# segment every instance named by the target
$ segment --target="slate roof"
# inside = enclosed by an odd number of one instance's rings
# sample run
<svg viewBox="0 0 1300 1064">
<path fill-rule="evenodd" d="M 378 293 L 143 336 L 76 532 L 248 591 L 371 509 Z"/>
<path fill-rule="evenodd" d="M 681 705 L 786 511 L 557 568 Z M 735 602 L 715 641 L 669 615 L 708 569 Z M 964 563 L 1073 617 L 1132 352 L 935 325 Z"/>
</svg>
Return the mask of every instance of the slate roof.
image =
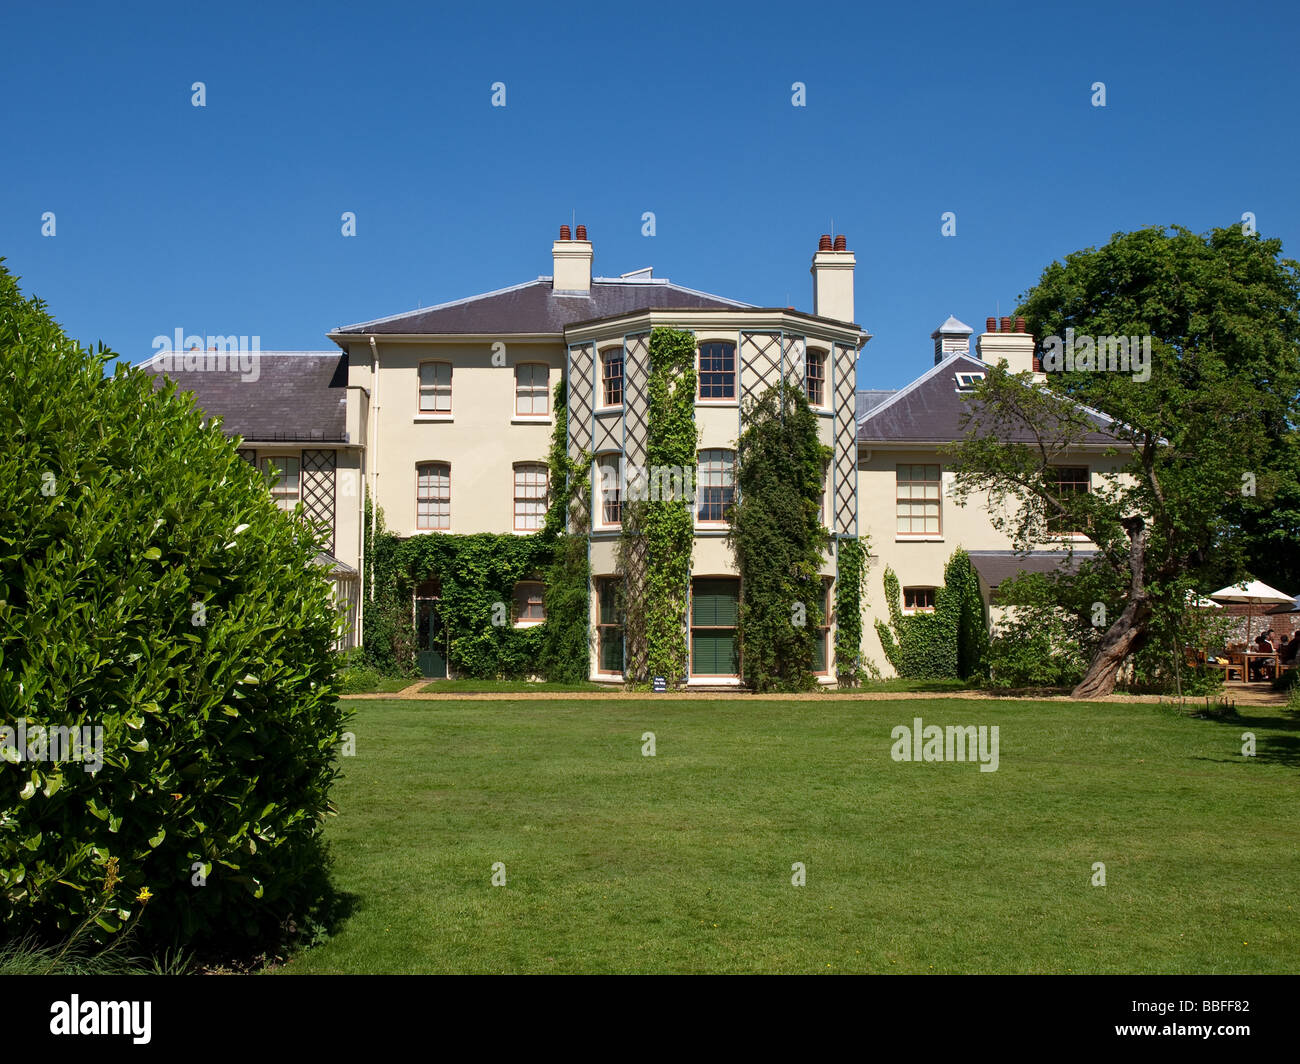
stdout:
<svg viewBox="0 0 1300 1064">
<path fill-rule="evenodd" d="M 207 415 L 223 417 L 223 431 L 229 436 L 239 435 L 246 440 L 273 442 L 346 442 L 347 354 L 340 352 L 279 352 L 257 351 L 254 371 L 243 374 L 237 368 L 183 369 L 184 354 L 172 355 L 172 369 L 164 370 L 157 355 L 139 367 L 147 372 L 174 380 L 180 390 L 195 393 L 197 406 Z M 228 364 L 235 366 L 235 355 Z"/>
<path fill-rule="evenodd" d="M 906 387 L 858 417 L 858 441 L 882 444 L 893 444 L 949 442 L 964 437 L 961 422 L 966 400 L 957 390 L 955 374 L 959 372 L 984 373 L 990 367 L 972 355 L 958 354 L 948 357 Z M 1082 443 L 1097 445 L 1115 444 L 1115 439 L 1105 431 L 1112 422 L 1105 415 L 1085 410 L 1086 415 L 1099 431 L 1084 434 Z M 1031 442 L 1033 438 L 1028 431 L 1008 438 L 1013 442 Z"/>
<path fill-rule="evenodd" d="M 857 394 L 856 409 L 856 418 L 860 421 L 865 414 L 890 398 L 895 394 L 895 390 L 859 390 Z"/>
<path fill-rule="evenodd" d="M 590 295 L 557 294 L 553 290 L 550 276 L 485 294 L 336 329 L 335 334 L 551 334 L 560 335 L 567 325 L 648 309 L 725 309 L 748 308 L 752 305 L 674 285 L 665 279 L 637 278 L 631 280 L 594 278 Z"/>
<path fill-rule="evenodd" d="M 1047 573 L 1060 569 L 1072 571 L 1098 555 L 1097 551 L 1074 551 L 1069 560 L 1065 551 L 1036 551 L 1025 554 L 1018 554 L 1011 550 L 969 550 L 972 565 L 985 585 L 994 591 L 1003 581 L 1023 572 Z"/>
</svg>

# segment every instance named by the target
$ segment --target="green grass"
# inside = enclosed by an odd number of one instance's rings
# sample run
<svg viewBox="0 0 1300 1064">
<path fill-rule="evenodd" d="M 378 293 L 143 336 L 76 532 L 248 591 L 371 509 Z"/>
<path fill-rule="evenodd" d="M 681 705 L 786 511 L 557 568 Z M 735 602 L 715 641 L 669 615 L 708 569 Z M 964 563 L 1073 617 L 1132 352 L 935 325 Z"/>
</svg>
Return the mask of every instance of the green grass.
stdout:
<svg viewBox="0 0 1300 1064">
<path fill-rule="evenodd" d="M 345 692 L 349 694 L 368 693 L 396 693 L 406 689 L 417 681 L 408 678 L 392 677 L 367 677 L 364 682 L 352 685 Z"/>
<path fill-rule="evenodd" d="M 432 681 L 421 689 L 421 693 L 566 693 L 608 691 L 611 686 L 588 682 L 566 684 L 549 682 L 532 682 L 516 680 L 448 679 Z"/>
<path fill-rule="evenodd" d="M 330 824 L 337 887 L 354 896 L 355 909 L 333 938 L 292 960 L 289 972 L 1295 972 L 1300 965 L 1300 724 L 1279 710 L 1249 710 L 1235 723 L 1189 719 L 1157 705 L 935 700 L 856 702 L 840 698 L 799 702 L 735 701 L 356 702 L 357 750 L 334 794 L 342 814 Z M 891 729 L 918 716 L 933 724 L 999 725 L 1000 769 L 984 774 L 972 763 L 896 763 L 890 758 Z M 1258 757 L 1239 756 L 1245 730 L 1257 736 Z M 658 756 L 642 757 L 640 736 L 655 731 Z M 791 864 L 806 863 L 807 886 L 791 886 Z M 505 862 L 507 886 L 490 886 L 493 862 Z M 1089 885 L 1097 861 L 1106 863 L 1107 886 Z"/>
</svg>

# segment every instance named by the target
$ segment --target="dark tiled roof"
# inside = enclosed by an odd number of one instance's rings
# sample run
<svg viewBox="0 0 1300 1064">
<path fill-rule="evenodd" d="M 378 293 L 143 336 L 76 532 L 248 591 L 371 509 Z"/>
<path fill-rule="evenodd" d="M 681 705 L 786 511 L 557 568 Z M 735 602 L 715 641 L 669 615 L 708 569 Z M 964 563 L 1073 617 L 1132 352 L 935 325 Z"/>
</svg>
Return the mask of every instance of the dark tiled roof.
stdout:
<svg viewBox="0 0 1300 1064">
<path fill-rule="evenodd" d="M 1047 573 L 1061 569 L 1072 571 L 1098 555 L 1095 550 L 1073 552 L 1070 561 L 1064 551 L 1038 551 L 1022 554 L 1007 550 L 992 550 L 982 551 L 972 550 L 968 552 L 972 564 L 985 585 L 994 590 L 1005 580 L 1023 572 Z"/>
<path fill-rule="evenodd" d="M 962 417 L 967 401 L 957 390 L 955 373 L 983 373 L 989 368 L 986 364 L 969 355 L 955 355 L 944 360 L 906 387 L 859 417 L 858 440 L 865 442 L 903 444 L 910 442 L 929 442 L 957 440 L 963 438 Z M 1105 431 L 1110 422 L 1104 416 L 1089 412 L 1085 415 L 1099 430 L 1083 435 L 1082 442 L 1088 444 L 1114 444 L 1114 438 Z M 1027 432 L 1009 438 L 1009 442 L 1032 442 L 1032 436 Z"/>
<path fill-rule="evenodd" d="M 183 370 L 184 355 L 175 355 L 171 369 L 160 368 L 158 356 L 141 366 L 145 371 L 174 380 L 180 390 L 194 392 L 197 406 L 210 416 L 221 416 L 226 435 L 238 435 L 247 440 L 296 442 L 301 441 L 344 442 L 346 423 L 347 354 L 339 352 L 262 352 L 256 353 L 255 373 L 221 368 Z"/>
<path fill-rule="evenodd" d="M 594 279 L 590 296 L 554 294 L 550 278 L 540 278 L 535 281 L 465 299 L 336 329 L 337 334 L 561 334 L 567 325 L 647 309 L 734 309 L 745 304 L 674 285 L 664 280 L 633 282 Z"/>
<path fill-rule="evenodd" d="M 857 392 L 856 416 L 859 421 L 868 412 L 886 401 L 896 393 L 892 390 L 861 390 Z"/>
</svg>

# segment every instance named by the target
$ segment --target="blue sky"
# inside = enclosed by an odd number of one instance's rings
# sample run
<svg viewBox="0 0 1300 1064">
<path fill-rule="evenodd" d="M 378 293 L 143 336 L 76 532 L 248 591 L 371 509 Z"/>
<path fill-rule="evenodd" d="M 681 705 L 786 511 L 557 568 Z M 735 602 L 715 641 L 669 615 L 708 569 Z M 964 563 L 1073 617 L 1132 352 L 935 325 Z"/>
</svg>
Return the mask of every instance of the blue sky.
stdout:
<svg viewBox="0 0 1300 1064">
<path fill-rule="evenodd" d="M 1198 231 L 1239 221 L 1245 210 L 1294 257 L 1300 236 L 1295 50 L 1300 18 L 1292 5 L 1083 3 L 1070 5 L 522 4 L 480 4 L 8 4 L 0 18 L 5 146 L 0 175 L 0 253 L 73 335 L 139 362 L 159 333 L 258 334 L 263 349 L 324 349 L 329 328 L 490 290 L 551 273 L 550 243 L 573 215 L 591 230 L 597 274 L 612 276 L 645 266 L 684 285 L 755 303 L 811 309 L 810 256 L 832 220 L 857 255 L 856 317 L 874 335 L 860 362 L 861 387 L 900 387 L 933 363 L 929 333 L 951 312 L 978 329 L 986 315 L 1009 310 L 1050 261 L 1139 225 L 1178 223 Z M 342 211 L 356 212 L 357 237 L 340 235 Z M 940 236 L 942 212 L 956 212 L 957 236 Z M 206 108 L 191 107 L 192 82 L 206 83 Z M 491 84 L 505 82 L 507 107 L 491 107 Z M 791 106 L 793 82 L 805 82 L 807 107 Z M 1106 107 L 1091 106 L 1093 82 L 1106 83 Z M 643 211 L 656 213 L 656 236 L 641 236 Z M 44 211 L 56 213 L 56 236 L 40 235 Z"/>
</svg>

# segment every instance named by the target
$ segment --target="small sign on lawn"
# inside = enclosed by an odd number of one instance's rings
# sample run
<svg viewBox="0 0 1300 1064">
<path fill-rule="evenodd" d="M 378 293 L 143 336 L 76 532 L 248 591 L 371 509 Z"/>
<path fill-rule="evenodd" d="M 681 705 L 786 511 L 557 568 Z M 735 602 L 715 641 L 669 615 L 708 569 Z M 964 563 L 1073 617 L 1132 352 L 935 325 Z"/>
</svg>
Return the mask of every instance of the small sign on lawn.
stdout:
<svg viewBox="0 0 1300 1064">
<path fill-rule="evenodd" d="M 662 676 L 655 676 L 652 681 L 653 685 L 653 691 L 657 693 L 666 692 L 667 688 L 666 682 L 666 678 Z"/>
</svg>

